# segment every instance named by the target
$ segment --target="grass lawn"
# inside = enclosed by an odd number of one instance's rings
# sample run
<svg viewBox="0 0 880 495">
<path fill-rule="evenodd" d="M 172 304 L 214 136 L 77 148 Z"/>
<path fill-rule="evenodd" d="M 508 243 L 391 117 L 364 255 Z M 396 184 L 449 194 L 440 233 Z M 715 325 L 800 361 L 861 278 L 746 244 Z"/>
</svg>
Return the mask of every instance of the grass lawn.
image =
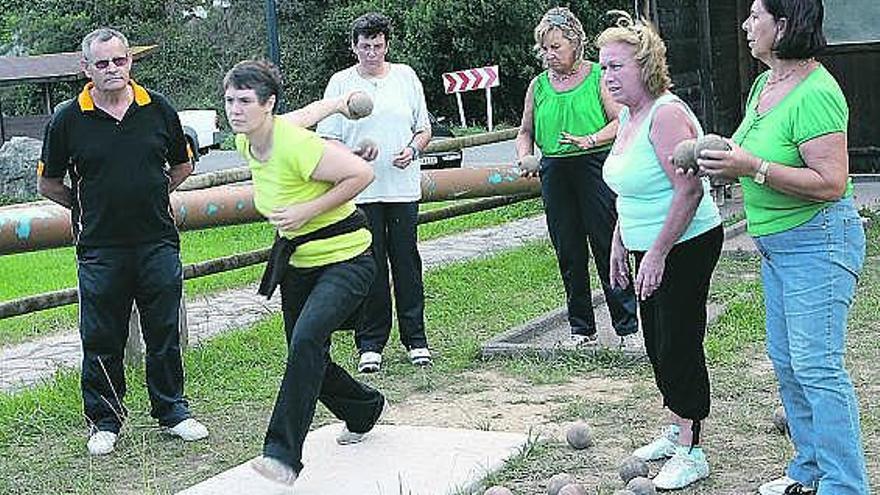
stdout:
<svg viewBox="0 0 880 495">
<path fill-rule="evenodd" d="M 0 284 L 0 301 L 8 300 L 77 286 L 74 249 L 69 247 L 0 257 L 0 270 L 4 275 L 4 279 L 16 282 Z M 199 262 L 232 254 L 264 248 L 271 244 L 274 233 L 267 222 L 229 226 L 181 233 L 181 254 L 184 264 Z M 483 227 L 491 226 L 542 213 L 541 199 L 534 199 L 502 207 L 419 226 L 420 241 Z M 0 345 L 6 345 L 75 327 L 77 316 L 76 304 L 0 320 Z M 187 295 L 191 296 L 214 292 L 253 283 L 259 279 L 263 266 L 258 265 L 186 281 L 185 290 Z M 449 206 L 455 202 L 440 202 L 421 205 L 423 211 Z"/>
<path fill-rule="evenodd" d="M 194 411 L 209 424 L 214 432 L 210 442 L 184 446 L 159 434 L 149 417 L 142 369 L 130 369 L 127 401 L 132 415 L 120 444 L 120 455 L 98 461 L 83 455 L 83 431 L 77 373 L 68 370 L 47 384 L 17 393 L 0 395 L 0 472 L 11 474 L 0 478 L 0 493 L 14 490 L 18 493 L 106 493 L 120 489 L 119 480 L 128 479 L 138 492 L 153 490 L 166 494 L 192 476 L 185 472 L 165 473 L 178 459 L 193 456 L 193 466 L 215 472 L 255 454 L 284 363 L 284 342 L 279 316 L 273 316 L 247 329 L 219 336 L 206 345 L 186 353 L 187 393 L 192 398 Z M 399 348 L 387 355 L 388 365 L 382 375 L 371 381 L 387 392 L 393 401 L 403 400 L 407 395 L 447 384 L 459 372 L 475 365 L 481 342 L 514 324 L 532 318 L 556 306 L 563 296 L 551 247 L 541 243 L 495 257 L 453 265 L 426 273 L 427 327 L 437 358 L 434 368 L 414 374 Z M 353 345 L 350 332 L 335 335 L 334 358 L 349 367 L 354 365 Z M 54 454 L 38 464 L 28 461 L 48 450 Z M 327 413 L 321 411 L 317 424 L 328 421 Z"/>
<path fill-rule="evenodd" d="M 365 380 L 385 392 L 395 405 L 392 419 L 395 423 L 531 432 L 535 439 L 523 453 L 485 482 L 503 483 L 519 495 L 546 494 L 546 480 L 553 474 L 566 470 L 587 486 L 589 493 L 608 494 L 621 487 L 616 472 L 618 462 L 662 424 L 663 416 L 650 368 L 645 362 L 625 359 L 615 351 L 589 356 L 565 353 L 545 360 L 526 356 L 480 361 L 479 346 L 488 338 L 560 305 L 563 297 L 552 249 L 544 241 L 488 258 L 468 261 L 427 272 L 427 332 L 438 357 L 433 369 L 412 369 L 399 345 L 388 345 L 384 372 Z M 77 375 L 69 370 L 43 385 L 19 393 L 0 396 L 0 493 L 173 493 L 258 454 L 285 357 L 280 317 L 272 316 L 252 326 L 220 336 L 186 353 L 187 389 L 195 413 L 213 430 L 208 441 L 185 445 L 160 433 L 148 416 L 142 369 L 130 370 L 127 403 L 131 413 L 115 454 L 98 460 L 85 454 Z M 791 452 L 790 442 L 774 432 L 770 419 L 778 402 L 772 370 L 763 352 L 762 305 L 757 259 L 722 259 L 712 284 L 712 299 L 727 306 L 725 312 L 708 331 L 706 345 L 712 383 L 713 410 L 703 435 L 714 474 L 706 481 L 678 493 L 725 495 L 753 493 L 761 481 L 778 476 Z M 876 310 L 880 305 L 880 235 L 876 221 L 869 234 L 869 256 L 851 317 L 848 363 L 861 400 L 864 438 L 872 486 L 880 486 L 880 373 L 874 364 L 880 359 Z M 565 425 L 579 419 L 589 422 L 596 446 L 577 452 L 564 445 Z M 334 359 L 351 370 L 355 364 L 351 333 L 338 333 L 334 339 Z M 315 427 L 333 421 L 325 410 L 319 409 Z"/>
</svg>

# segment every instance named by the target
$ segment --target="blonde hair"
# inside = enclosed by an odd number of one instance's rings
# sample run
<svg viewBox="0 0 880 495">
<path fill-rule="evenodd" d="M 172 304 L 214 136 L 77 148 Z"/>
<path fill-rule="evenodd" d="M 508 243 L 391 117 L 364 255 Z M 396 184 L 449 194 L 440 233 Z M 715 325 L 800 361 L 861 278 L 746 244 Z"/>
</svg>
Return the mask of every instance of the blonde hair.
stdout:
<svg viewBox="0 0 880 495">
<path fill-rule="evenodd" d="M 582 24 L 576 16 L 567 7 L 554 7 L 546 12 L 539 23 L 534 30 L 534 49 L 538 58 L 542 59 L 542 64 L 545 64 L 544 59 L 545 51 L 542 45 L 544 37 L 552 30 L 556 29 L 562 33 L 563 37 L 575 45 L 575 60 L 577 61 L 583 58 L 586 41 L 586 36 Z"/>
<path fill-rule="evenodd" d="M 634 59 L 640 68 L 642 82 L 653 96 L 658 97 L 672 87 L 666 56 L 667 46 L 651 23 L 642 19 L 636 21 L 626 12 L 618 10 L 611 10 L 605 15 L 618 16 L 614 26 L 603 31 L 596 39 L 596 45 L 600 48 L 610 43 L 621 42 L 630 45 L 634 48 Z"/>
</svg>

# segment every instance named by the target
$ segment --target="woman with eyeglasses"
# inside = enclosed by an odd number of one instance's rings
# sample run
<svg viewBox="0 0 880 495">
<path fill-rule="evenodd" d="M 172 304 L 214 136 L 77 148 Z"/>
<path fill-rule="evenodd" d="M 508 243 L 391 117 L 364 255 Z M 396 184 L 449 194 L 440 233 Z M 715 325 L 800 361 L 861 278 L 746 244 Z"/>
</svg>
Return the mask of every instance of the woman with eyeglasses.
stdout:
<svg viewBox="0 0 880 495">
<path fill-rule="evenodd" d="M 795 453 L 783 476 L 758 487 L 761 495 L 800 494 L 865 495 L 869 492 L 856 393 L 844 363 L 848 314 L 865 256 L 865 234 L 854 203 L 847 151 L 848 105 L 839 85 L 826 68 L 814 58 L 826 45 L 823 29 L 824 8 L 821 0 L 755 0 L 743 25 L 751 54 L 770 68 L 754 81 L 740 125 L 732 137 L 730 152 L 704 152 L 698 163 L 708 176 L 740 180 L 748 228 L 762 257 L 762 275 L 766 312 L 767 351 L 775 371 Z"/>
<path fill-rule="evenodd" d="M 567 298 L 568 318 L 572 340 L 580 346 L 595 346 L 598 342 L 588 269 L 589 252 L 592 252 L 614 329 L 623 348 L 640 349 L 635 297 L 631 287 L 615 288 L 610 283 L 609 262 L 612 233 L 617 220 L 614 195 L 602 178 L 602 166 L 616 131 L 619 106 L 600 85 L 600 69 L 597 63 L 584 59 L 586 37 L 581 23 L 569 9 L 555 6 L 546 13 L 534 30 L 535 49 L 546 70 L 532 80 L 527 90 L 520 129 L 516 139 L 516 150 L 519 161 L 534 154 L 535 144 L 543 154 L 538 169 L 549 233 L 554 247 Z"/>
<path fill-rule="evenodd" d="M 355 342 L 360 354 L 358 372 L 371 373 L 381 371 L 383 351 L 389 339 L 392 323 L 392 306 L 396 309 L 400 340 L 406 349 L 412 366 L 427 366 L 433 362 L 425 330 L 422 264 L 417 245 L 418 202 L 421 197 L 420 155 L 431 139 L 431 129 L 422 84 L 413 69 L 407 65 L 386 60 L 392 36 L 392 21 L 382 13 L 370 12 L 353 21 L 351 32 L 351 48 L 358 60 L 355 65 L 333 74 L 325 88 L 324 98 L 336 98 L 352 91 L 362 91 L 372 98 L 374 106 L 370 116 L 354 121 L 336 115 L 322 121 L 316 129 L 321 136 L 343 142 L 371 163 L 376 178 L 356 199 L 356 203 L 367 214 L 373 238 L 372 250 L 377 264 L 376 277 L 365 303 L 365 316 L 355 329 Z M 394 287 L 389 281 L 389 262 Z"/>
<path fill-rule="evenodd" d="M 671 82 L 666 61 L 666 45 L 651 24 L 633 20 L 626 12 L 612 11 L 617 17 L 616 26 L 603 31 L 597 40 L 604 84 L 614 100 L 623 106 L 616 140 L 604 167 L 604 178 L 617 194 L 618 219 L 611 251 L 612 284 L 616 287 L 635 286 L 646 349 L 664 405 L 669 410 L 670 422 L 659 436 L 633 451 L 633 455 L 647 461 L 668 459 L 652 481 L 660 489 L 681 489 L 709 475 L 709 465 L 701 444 L 701 426 L 710 411 L 710 385 L 703 346 L 707 320 L 707 302 L 710 279 L 719 257 L 723 241 L 720 214 L 711 197 L 708 179 L 678 172 L 672 161 L 673 150 L 680 142 L 703 135 L 701 125 L 687 105 L 670 91 Z M 631 254 L 635 261 L 635 276 L 631 283 L 629 260 Z"/>
</svg>

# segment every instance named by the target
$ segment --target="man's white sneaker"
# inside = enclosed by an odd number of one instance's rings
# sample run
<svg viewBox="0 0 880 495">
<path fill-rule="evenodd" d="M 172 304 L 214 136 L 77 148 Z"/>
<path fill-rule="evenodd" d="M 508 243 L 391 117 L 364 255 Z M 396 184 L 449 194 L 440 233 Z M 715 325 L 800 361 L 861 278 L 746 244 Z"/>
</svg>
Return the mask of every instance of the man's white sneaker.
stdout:
<svg viewBox="0 0 880 495">
<path fill-rule="evenodd" d="M 380 371 L 382 362 L 382 356 L 379 352 L 367 351 L 361 354 L 358 366 L 358 372 L 363 373 L 374 373 Z"/>
<path fill-rule="evenodd" d="M 430 366 L 432 363 L 432 357 L 429 349 L 425 348 L 413 348 L 409 350 L 409 357 L 412 365 L 421 367 L 424 366 Z"/>
<path fill-rule="evenodd" d="M 114 451 L 116 442 L 118 437 L 116 433 L 109 431 L 96 431 L 90 435 L 87 443 L 87 447 L 90 454 L 95 456 L 108 454 Z"/>
<path fill-rule="evenodd" d="M 709 466 L 702 448 L 694 447 L 678 446 L 674 455 L 663 466 L 653 481 L 654 485 L 659 489 L 666 490 L 674 490 L 683 488 L 709 476 Z"/>
<path fill-rule="evenodd" d="M 209 435 L 207 428 L 202 424 L 193 418 L 189 418 L 166 430 L 171 434 L 180 438 L 186 441 L 197 441 L 205 438 Z"/>
<path fill-rule="evenodd" d="M 638 448 L 634 451 L 632 455 L 646 461 L 652 461 L 672 457 L 676 451 L 676 441 L 680 431 L 680 426 L 673 424 L 669 424 L 662 432 L 660 436 L 648 444 Z"/>
<path fill-rule="evenodd" d="M 805 488 L 797 481 L 787 476 L 782 477 L 763 484 L 759 487 L 758 492 L 761 495 L 800 495 L 815 494 L 815 490 L 811 488 Z"/>
<path fill-rule="evenodd" d="M 339 445 L 348 445 L 360 443 L 364 438 L 380 420 L 387 415 L 390 410 L 390 405 L 386 398 L 384 400 L 382 409 L 373 426 L 368 431 L 361 433 L 351 432 L 347 427 L 347 425 L 343 424 L 342 429 L 338 435 L 336 440 Z"/>
<path fill-rule="evenodd" d="M 253 469 L 265 478 L 278 483 L 289 486 L 293 485 L 298 476 L 294 469 L 281 461 L 270 457 L 262 456 L 252 461 L 251 465 Z"/>
</svg>

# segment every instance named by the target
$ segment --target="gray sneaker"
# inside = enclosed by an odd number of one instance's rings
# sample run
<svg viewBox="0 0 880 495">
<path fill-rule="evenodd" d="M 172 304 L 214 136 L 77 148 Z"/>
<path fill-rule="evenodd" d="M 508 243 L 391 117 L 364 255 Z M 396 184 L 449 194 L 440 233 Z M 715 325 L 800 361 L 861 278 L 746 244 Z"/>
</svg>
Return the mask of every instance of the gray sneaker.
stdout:
<svg viewBox="0 0 880 495">
<path fill-rule="evenodd" d="M 336 440 L 339 445 L 348 445 L 360 443 L 369 432 L 372 431 L 372 428 L 366 432 L 361 433 L 351 432 L 344 423 L 342 429 L 338 435 Z M 373 427 L 390 412 L 390 405 L 386 398 L 384 399 L 382 409 Z"/>
<path fill-rule="evenodd" d="M 298 476 L 295 470 L 290 466 L 275 458 L 262 456 L 252 461 L 251 466 L 255 471 L 267 479 L 283 485 L 290 486 L 294 484 Z"/>
<path fill-rule="evenodd" d="M 367 351 L 362 353 L 359 360 L 358 369 L 358 373 L 375 373 L 381 370 L 382 358 L 381 353 L 371 351 Z"/>
<path fill-rule="evenodd" d="M 698 447 L 679 446 L 672 457 L 664 464 L 660 471 L 652 480 L 656 488 L 663 490 L 676 490 L 681 489 L 709 476 L 709 466 L 705 455 L 702 449 Z"/>
</svg>

